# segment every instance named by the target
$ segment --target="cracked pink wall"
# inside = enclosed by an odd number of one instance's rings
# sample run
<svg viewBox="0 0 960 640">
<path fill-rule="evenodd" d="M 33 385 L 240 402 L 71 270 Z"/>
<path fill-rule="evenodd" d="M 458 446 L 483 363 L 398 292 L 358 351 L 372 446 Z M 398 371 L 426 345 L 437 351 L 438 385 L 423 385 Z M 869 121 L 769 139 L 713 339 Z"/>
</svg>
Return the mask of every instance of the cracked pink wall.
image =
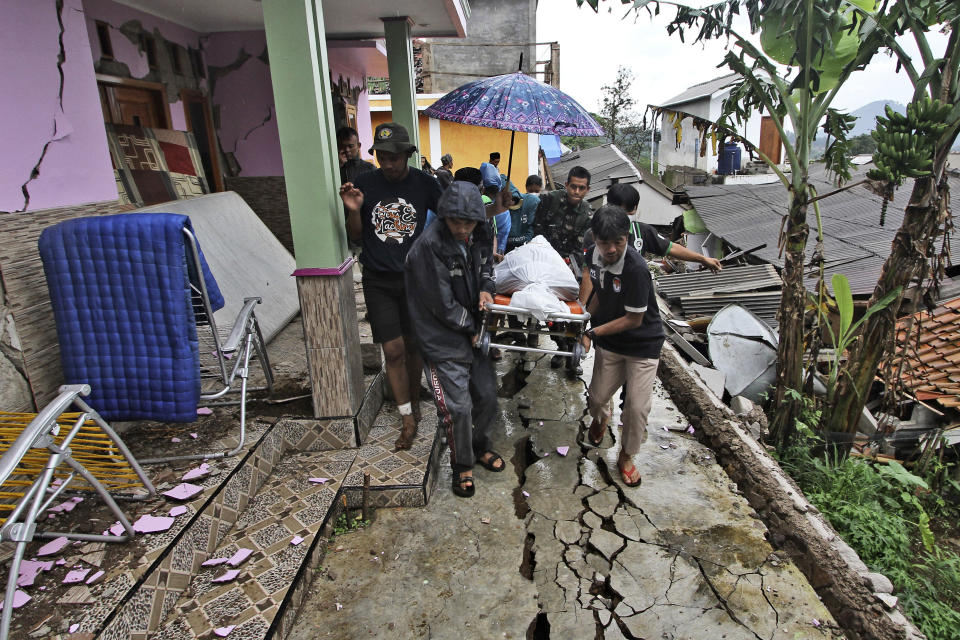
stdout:
<svg viewBox="0 0 960 640">
<path fill-rule="evenodd" d="M 0 163 L 0 211 L 24 210 L 26 201 L 21 186 L 28 181 L 29 203 L 26 208 L 31 210 L 117 199 L 116 184 L 110 161 L 81 0 L 64 0 L 62 16 L 64 53 L 62 111 L 60 105 L 60 75 L 57 64 L 60 47 L 56 3 L 52 0 L 0 0 L 0 60 L 5 61 L 0 90 L 0 137 L 4 147 Z M 46 142 L 50 142 L 39 168 L 39 176 L 29 182 L 31 172 L 40 160 Z"/>
<path fill-rule="evenodd" d="M 213 87 L 212 104 L 215 111 L 219 108 L 219 127 L 217 131 L 224 153 L 233 152 L 241 170 L 239 176 L 283 176 L 282 160 L 269 67 L 258 58 L 266 48 L 265 32 L 252 32 L 219 32 L 208 35 L 204 52 L 208 68 L 208 79 Z M 209 67 L 225 67 L 237 61 L 242 50 L 251 56 L 238 67 L 214 79 Z"/>
<path fill-rule="evenodd" d="M 239 176 L 283 176 L 282 161 L 269 66 L 258 58 L 265 49 L 265 33 L 261 32 L 227 32 L 213 33 L 208 36 L 204 52 L 208 67 L 225 67 L 236 62 L 241 50 L 252 56 L 236 69 L 225 73 L 217 79 L 209 78 L 213 88 L 212 103 L 220 112 L 218 133 L 224 152 L 233 152 L 241 169 Z M 335 82 L 341 76 L 350 79 L 352 85 L 361 85 L 364 79 L 361 62 L 357 54 L 345 49 L 329 49 L 331 73 Z M 366 91 L 359 95 L 357 117 L 363 157 L 370 159 L 367 150 L 372 143 L 372 135 L 368 95 Z"/>
<path fill-rule="evenodd" d="M 102 54 L 96 30 L 96 21 L 102 21 L 110 25 L 110 39 L 115 60 L 128 66 L 132 78 L 142 79 L 149 75 L 150 70 L 146 55 L 118 29 L 128 21 L 139 21 L 145 31 L 152 34 L 157 31 L 167 40 L 185 47 L 201 49 L 202 34 L 180 25 L 110 0 L 83 0 L 87 19 L 86 23 L 92 56 L 92 60 L 99 60 Z M 168 104 L 173 129 L 186 130 L 186 116 L 182 104 L 177 95 L 168 95 L 168 100 L 174 100 Z M 206 81 L 201 79 L 201 88 L 206 89 Z"/>
</svg>

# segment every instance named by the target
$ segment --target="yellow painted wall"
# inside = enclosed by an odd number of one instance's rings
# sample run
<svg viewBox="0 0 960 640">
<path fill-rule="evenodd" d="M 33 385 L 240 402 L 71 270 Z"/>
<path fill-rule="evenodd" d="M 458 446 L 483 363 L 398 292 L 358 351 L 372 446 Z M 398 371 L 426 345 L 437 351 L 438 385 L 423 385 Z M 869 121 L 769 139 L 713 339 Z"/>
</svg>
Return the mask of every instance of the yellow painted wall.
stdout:
<svg viewBox="0 0 960 640">
<path fill-rule="evenodd" d="M 488 162 L 490 152 L 499 151 L 501 155 L 500 169 L 503 174 L 507 173 L 511 131 L 466 125 L 440 120 L 440 127 L 442 152 L 453 155 L 455 168 L 467 166 L 479 167 L 482 162 Z M 514 142 L 513 163 L 510 179 L 523 193 L 526 178 L 531 172 L 528 166 L 527 133 L 516 133 Z"/>
<path fill-rule="evenodd" d="M 454 159 L 454 169 L 468 166 L 479 167 L 482 162 L 488 161 L 490 152 L 499 151 L 501 155 L 500 172 L 507 173 L 511 131 L 466 125 L 440 120 L 441 154 L 451 154 Z M 513 165 L 511 175 L 512 182 L 523 194 L 526 177 L 532 173 L 536 173 L 537 167 L 529 167 L 527 148 L 528 142 L 526 133 L 516 133 L 514 143 Z M 434 168 L 440 166 L 440 159 L 430 157 L 431 143 L 429 129 L 429 118 L 419 113 L 420 147 L 421 152 L 426 155 Z M 371 125 L 374 130 L 379 124 L 391 121 L 392 115 L 390 111 L 371 111 Z"/>
</svg>

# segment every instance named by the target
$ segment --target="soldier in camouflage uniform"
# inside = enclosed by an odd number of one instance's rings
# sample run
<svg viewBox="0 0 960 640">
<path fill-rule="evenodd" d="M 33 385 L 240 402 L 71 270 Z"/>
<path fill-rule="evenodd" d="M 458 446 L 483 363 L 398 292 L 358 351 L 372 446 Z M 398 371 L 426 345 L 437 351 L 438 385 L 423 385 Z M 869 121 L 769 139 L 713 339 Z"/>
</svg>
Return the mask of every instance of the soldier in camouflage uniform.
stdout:
<svg viewBox="0 0 960 640">
<path fill-rule="evenodd" d="M 580 166 L 574 166 L 568 173 L 565 188 L 540 194 L 540 204 L 534 217 L 534 235 L 543 235 L 555 250 L 564 258 L 571 258 L 581 265 L 583 261 L 583 237 L 590 227 L 592 212 L 592 208 L 584 199 L 589 189 L 591 175 L 588 170 Z M 570 351 L 573 345 L 573 339 L 555 336 L 554 340 L 561 350 Z M 583 372 L 579 367 L 574 367 L 571 360 L 567 357 L 567 368 L 572 377 Z M 563 356 L 556 355 L 551 358 L 551 368 L 559 368 L 563 363 Z"/>
</svg>

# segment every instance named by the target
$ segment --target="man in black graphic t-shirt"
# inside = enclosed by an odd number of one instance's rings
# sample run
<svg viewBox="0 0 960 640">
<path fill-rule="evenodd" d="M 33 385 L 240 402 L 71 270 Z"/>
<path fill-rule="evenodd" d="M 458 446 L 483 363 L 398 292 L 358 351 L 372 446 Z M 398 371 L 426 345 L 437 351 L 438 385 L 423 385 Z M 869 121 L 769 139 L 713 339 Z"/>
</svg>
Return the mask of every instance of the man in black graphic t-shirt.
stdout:
<svg viewBox="0 0 960 640">
<path fill-rule="evenodd" d="M 408 314 L 404 281 L 404 263 L 411 246 L 423 231 L 428 210 L 436 211 L 441 190 L 438 181 L 420 170 L 409 166 L 408 160 L 416 149 L 410 142 L 406 129 L 397 123 L 385 123 L 376 128 L 372 152 L 381 168 L 358 176 L 353 183 L 344 183 L 339 191 L 347 213 L 347 233 L 351 239 L 360 243 L 362 250 L 359 260 L 363 268 L 363 289 L 374 341 L 381 344 L 385 358 L 387 378 L 400 412 L 402 422 L 400 435 L 395 444 L 398 449 L 408 449 L 412 446 L 420 416 L 419 396 L 422 365 Z"/>
</svg>

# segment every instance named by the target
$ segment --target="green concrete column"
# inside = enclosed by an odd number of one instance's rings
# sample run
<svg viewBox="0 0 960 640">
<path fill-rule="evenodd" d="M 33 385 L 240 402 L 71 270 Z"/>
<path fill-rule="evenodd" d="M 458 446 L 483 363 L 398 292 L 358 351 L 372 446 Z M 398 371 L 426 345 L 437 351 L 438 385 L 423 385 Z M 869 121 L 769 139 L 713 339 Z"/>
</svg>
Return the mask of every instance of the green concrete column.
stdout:
<svg viewBox="0 0 960 640">
<path fill-rule="evenodd" d="M 392 18 L 383 18 L 389 77 L 390 81 L 392 116 L 394 121 L 404 126 L 408 131 L 413 144 L 420 148 L 418 119 L 416 106 L 415 73 L 411 35 L 412 21 L 408 16 Z M 419 153 L 415 153 L 410 159 L 411 166 L 420 167 Z"/>
<path fill-rule="evenodd" d="M 348 253 L 342 204 L 339 197 L 339 176 L 324 24 L 321 0 L 263 0 L 263 12 L 288 201 L 297 265 L 296 274 L 315 417 L 343 417 L 357 419 L 365 397 L 353 277 L 353 260 Z"/>
<path fill-rule="evenodd" d="M 298 268 L 337 268 L 348 258 L 343 208 L 338 194 L 339 176 L 323 14 L 320 0 L 263 0 L 262 4 L 289 209 L 297 264 Z"/>
</svg>

